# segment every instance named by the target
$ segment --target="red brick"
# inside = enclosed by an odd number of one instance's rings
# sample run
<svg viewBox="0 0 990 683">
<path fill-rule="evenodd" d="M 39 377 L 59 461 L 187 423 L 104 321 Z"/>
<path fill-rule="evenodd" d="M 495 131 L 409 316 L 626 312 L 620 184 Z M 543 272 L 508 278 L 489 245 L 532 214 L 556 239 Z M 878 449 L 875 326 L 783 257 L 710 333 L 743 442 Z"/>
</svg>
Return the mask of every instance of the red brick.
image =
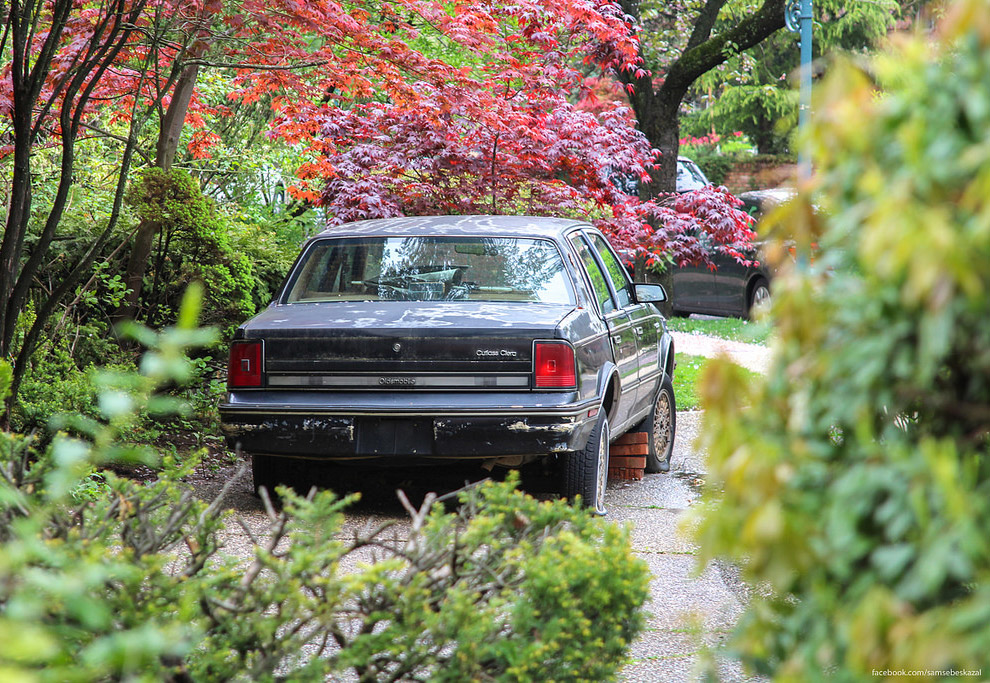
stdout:
<svg viewBox="0 0 990 683">
<path fill-rule="evenodd" d="M 644 470 L 637 468 L 615 467 L 610 467 L 608 470 L 608 478 L 613 479 L 637 481 L 642 479 L 644 475 Z"/>
<path fill-rule="evenodd" d="M 609 460 L 609 467 L 623 467 L 644 469 L 646 464 L 646 460 L 645 456 L 635 457 L 619 457 L 611 456 Z"/>
<path fill-rule="evenodd" d="M 646 444 L 649 442 L 649 432 L 631 432 L 623 435 L 614 442 L 612 443 L 621 445 Z"/>
<path fill-rule="evenodd" d="M 610 456 L 644 456 L 648 454 L 649 450 L 648 444 L 619 445 L 613 444 L 610 447 Z"/>
</svg>

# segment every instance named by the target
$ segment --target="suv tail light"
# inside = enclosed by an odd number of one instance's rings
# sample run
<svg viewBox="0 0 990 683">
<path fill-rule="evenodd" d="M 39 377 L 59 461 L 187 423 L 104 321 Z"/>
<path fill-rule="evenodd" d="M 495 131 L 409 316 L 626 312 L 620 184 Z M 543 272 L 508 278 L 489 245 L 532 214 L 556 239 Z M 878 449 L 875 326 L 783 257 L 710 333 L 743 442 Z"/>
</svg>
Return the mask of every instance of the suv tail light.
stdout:
<svg viewBox="0 0 990 683">
<path fill-rule="evenodd" d="M 536 342 L 534 350 L 534 387 L 539 388 L 577 388 L 575 357 L 573 347 L 565 342 Z"/>
<path fill-rule="evenodd" d="M 261 368 L 262 354 L 262 341 L 235 341 L 231 343 L 228 367 L 227 383 L 228 387 L 262 387 L 262 372 Z"/>
</svg>

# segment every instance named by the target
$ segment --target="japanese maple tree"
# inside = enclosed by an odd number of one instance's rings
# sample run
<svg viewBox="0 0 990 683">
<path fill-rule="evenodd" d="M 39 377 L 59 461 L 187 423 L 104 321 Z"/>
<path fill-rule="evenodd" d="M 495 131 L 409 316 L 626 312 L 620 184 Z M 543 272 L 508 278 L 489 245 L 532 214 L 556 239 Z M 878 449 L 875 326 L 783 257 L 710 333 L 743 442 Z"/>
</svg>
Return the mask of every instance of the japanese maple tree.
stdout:
<svg viewBox="0 0 990 683">
<path fill-rule="evenodd" d="M 572 103 L 586 93 L 586 70 L 629 73 L 631 78 L 645 78 L 628 18 L 615 3 L 595 0 L 522 1 L 505 4 L 459 3 L 449 7 L 429 1 L 406 1 L 382 6 L 381 19 L 362 34 L 352 32 L 345 50 L 340 50 L 341 21 L 370 20 L 370 14 L 325 15 L 308 25 L 295 13 L 294 31 L 264 42 L 260 58 L 277 65 L 301 43 L 334 46 L 310 57 L 326 65 L 307 73 L 268 70 L 243 74 L 237 96 L 248 100 L 277 92 L 272 134 L 294 144 L 306 144 L 312 159 L 300 168 L 296 196 L 321 204 L 331 225 L 364 218 L 441 213 L 524 213 L 589 217 L 604 230 L 631 263 L 637 257 L 670 262 L 709 261 L 696 236 L 705 231 L 717 248 L 738 255 L 740 245 L 752 238 L 749 219 L 726 193 L 712 190 L 659 204 L 624 194 L 613 180 L 618 177 L 648 178 L 657 156 L 625 107 L 607 102 L 595 113 Z M 245 24 L 245 30 L 256 30 L 260 24 Z"/>
</svg>

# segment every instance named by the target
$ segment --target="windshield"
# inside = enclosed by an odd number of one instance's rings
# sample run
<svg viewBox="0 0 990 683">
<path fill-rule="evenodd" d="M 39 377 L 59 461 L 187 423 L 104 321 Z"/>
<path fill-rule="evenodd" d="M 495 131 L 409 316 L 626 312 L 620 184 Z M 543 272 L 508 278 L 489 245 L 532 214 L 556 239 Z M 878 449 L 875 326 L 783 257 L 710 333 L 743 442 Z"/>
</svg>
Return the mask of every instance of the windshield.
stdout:
<svg viewBox="0 0 990 683">
<path fill-rule="evenodd" d="M 559 252 L 552 241 L 517 238 L 384 237 L 380 238 L 348 238 L 319 240 L 308 249 L 289 287 L 286 303 L 385 300 L 412 301 L 517 301 L 571 304 L 573 300 Z"/>
</svg>

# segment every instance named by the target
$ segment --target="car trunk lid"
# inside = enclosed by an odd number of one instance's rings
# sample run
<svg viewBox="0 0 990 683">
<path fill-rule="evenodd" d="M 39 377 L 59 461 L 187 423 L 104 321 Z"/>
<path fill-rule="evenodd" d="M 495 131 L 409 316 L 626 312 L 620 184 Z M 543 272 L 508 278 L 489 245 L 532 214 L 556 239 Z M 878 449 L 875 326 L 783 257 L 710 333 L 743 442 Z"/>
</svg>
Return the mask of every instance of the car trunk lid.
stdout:
<svg viewBox="0 0 990 683">
<path fill-rule="evenodd" d="M 529 388 L 534 340 L 556 338 L 559 322 L 573 310 L 573 305 L 522 303 L 462 302 L 419 302 L 413 307 L 409 303 L 376 301 L 299 304 L 272 307 L 243 329 L 245 339 L 264 339 L 265 372 L 268 386 L 399 390 L 418 389 L 428 390 L 486 388 Z"/>
</svg>

